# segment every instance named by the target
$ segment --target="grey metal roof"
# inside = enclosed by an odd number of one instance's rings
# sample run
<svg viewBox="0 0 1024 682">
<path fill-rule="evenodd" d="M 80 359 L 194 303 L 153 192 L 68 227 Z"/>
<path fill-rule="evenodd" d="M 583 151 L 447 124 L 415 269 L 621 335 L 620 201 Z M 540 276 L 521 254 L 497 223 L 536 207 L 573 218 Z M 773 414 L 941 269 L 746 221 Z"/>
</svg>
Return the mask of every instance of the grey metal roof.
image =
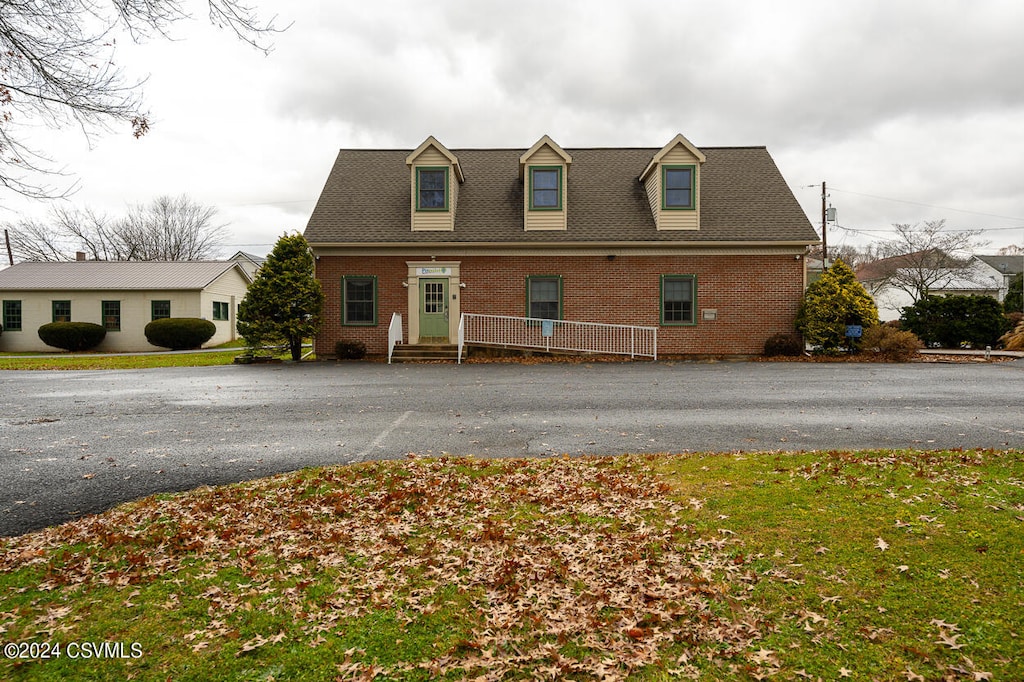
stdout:
<svg viewBox="0 0 1024 682">
<path fill-rule="evenodd" d="M 1019 274 L 1024 271 L 1024 256 L 1020 255 L 978 255 L 977 258 L 999 271 L 1005 274 Z"/>
<path fill-rule="evenodd" d="M 246 275 L 238 262 L 210 261 L 179 261 L 171 262 L 149 261 L 74 261 L 70 262 L 21 262 L 0 271 L 0 290 L 202 290 L 226 272 L 234 268 Z"/>
<path fill-rule="evenodd" d="M 644 188 L 638 178 L 659 150 L 655 148 L 598 148 L 565 150 L 573 159 L 567 175 L 568 230 L 562 231 L 525 231 L 523 225 L 523 183 L 519 176 L 519 159 L 526 149 L 453 150 L 466 176 L 459 188 L 454 231 L 411 231 L 410 173 L 405 161 L 411 150 L 340 150 L 304 234 L 310 244 L 409 243 L 507 243 L 530 244 L 627 242 L 670 243 L 731 242 L 819 242 L 817 235 L 765 147 L 733 148 L 701 148 L 707 159 L 701 168 L 700 231 L 657 231 Z"/>
</svg>

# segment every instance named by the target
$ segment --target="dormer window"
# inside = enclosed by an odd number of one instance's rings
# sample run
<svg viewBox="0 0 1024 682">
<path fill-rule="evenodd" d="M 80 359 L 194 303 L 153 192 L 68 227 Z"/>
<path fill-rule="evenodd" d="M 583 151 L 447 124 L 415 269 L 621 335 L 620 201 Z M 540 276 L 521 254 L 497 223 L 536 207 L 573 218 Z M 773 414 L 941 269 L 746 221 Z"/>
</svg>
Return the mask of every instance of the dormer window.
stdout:
<svg viewBox="0 0 1024 682">
<path fill-rule="evenodd" d="M 448 168 L 430 168 L 418 167 L 417 172 L 417 210 L 432 211 L 448 211 Z"/>
<path fill-rule="evenodd" d="M 546 134 L 519 158 L 519 178 L 523 185 L 524 230 L 566 230 L 568 225 L 568 205 L 569 201 L 567 186 L 572 159 L 563 149 L 548 136 Z"/>
<path fill-rule="evenodd" d="M 431 135 L 404 160 L 410 171 L 410 186 L 409 203 L 411 211 L 411 230 L 416 231 L 454 231 L 460 185 L 466 181 L 458 158 Z"/>
<path fill-rule="evenodd" d="M 694 166 L 663 166 L 663 208 L 668 209 L 694 209 L 693 199 L 694 193 Z"/>
<path fill-rule="evenodd" d="M 559 210 L 561 206 L 561 181 L 562 171 L 561 167 L 530 167 L 530 210 Z"/>
<path fill-rule="evenodd" d="M 682 135 L 677 136 L 657 152 L 639 178 L 646 192 L 657 230 L 700 230 L 701 165 L 706 161 L 705 155 Z"/>
</svg>

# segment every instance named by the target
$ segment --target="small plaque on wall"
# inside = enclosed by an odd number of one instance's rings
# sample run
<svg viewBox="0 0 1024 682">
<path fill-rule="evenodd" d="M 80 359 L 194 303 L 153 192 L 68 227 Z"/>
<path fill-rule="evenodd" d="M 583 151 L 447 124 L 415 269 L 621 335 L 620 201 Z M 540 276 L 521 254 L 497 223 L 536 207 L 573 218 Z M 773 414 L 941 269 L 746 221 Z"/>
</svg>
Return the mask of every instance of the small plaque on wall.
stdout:
<svg viewBox="0 0 1024 682">
<path fill-rule="evenodd" d="M 717 320 L 717 309 L 702 309 L 702 319 L 710 321 Z"/>
</svg>

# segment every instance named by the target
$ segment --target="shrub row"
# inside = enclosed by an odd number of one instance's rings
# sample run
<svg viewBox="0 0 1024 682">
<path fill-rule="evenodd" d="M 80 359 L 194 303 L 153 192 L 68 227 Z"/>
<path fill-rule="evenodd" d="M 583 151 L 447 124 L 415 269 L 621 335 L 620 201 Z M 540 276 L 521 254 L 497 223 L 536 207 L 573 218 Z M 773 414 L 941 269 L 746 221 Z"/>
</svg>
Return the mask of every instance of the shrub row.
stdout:
<svg viewBox="0 0 1024 682">
<path fill-rule="evenodd" d="M 859 343 L 858 351 L 877 356 L 889 361 L 904 362 L 912 358 L 923 345 L 916 335 L 910 332 L 901 330 L 896 326 L 884 324 L 871 326 L 865 329 Z M 764 353 L 766 357 L 787 356 L 798 356 L 804 353 L 804 341 L 798 333 L 778 333 L 769 338 L 765 344 Z"/>
<path fill-rule="evenodd" d="M 216 333 L 216 327 L 213 322 L 196 318 L 166 318 L 153 321 L 146 325 L 144 332 L 148 341 L 154 345 L 175 350 L 181 350 L 199 348 Z M 106 336 L 106 329 L 99 324 L 84 322 L 53 322 L 41 326 L 38 330 L 39 338 L 48 345 L 70 351 L 90 350 L 100 344 Z"/>
</svg>

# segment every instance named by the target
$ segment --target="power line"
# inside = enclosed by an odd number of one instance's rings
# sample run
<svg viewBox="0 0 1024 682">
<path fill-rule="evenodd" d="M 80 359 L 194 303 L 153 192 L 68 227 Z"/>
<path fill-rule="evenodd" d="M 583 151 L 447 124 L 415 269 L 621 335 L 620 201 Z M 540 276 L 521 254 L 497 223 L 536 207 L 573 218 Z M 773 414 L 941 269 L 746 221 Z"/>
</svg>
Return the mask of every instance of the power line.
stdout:
<svg viewBox="0 0 1024 682">
<path fill-rule="evenodd" d="M 982 228 L 964 229 L 945 229 L 940 231 L 949 234 L 957 234 L 981 232 L 990 232 L 1024 230 L 1024 225 L 1017 225 L 1019 226 Z M 835 222 L 834 227 L 856 233 L 860 234 L 875 233 L 884 233 L 891 232 L 893 228 L 880 228 L 876 229 L 856 228 L 840 225 Z"/>
<path fill-rule="evenodd" d="M 985 213 L 957 208 L 940 206 L 926 203 L 880 196 L 832 187 L 830 185 L 829 190 L 859 196 L 880 200 L 919 206 L 947 211 L 952 211 L 960 213 L 996 218 L 1019 221 L 1024 221 L 1024 218 L 1018 217 L 1006 216 L 998 214 Z M 1015 229 L 1013 228 L 1004 228 L 1007 229 Z"/>
</svg>

